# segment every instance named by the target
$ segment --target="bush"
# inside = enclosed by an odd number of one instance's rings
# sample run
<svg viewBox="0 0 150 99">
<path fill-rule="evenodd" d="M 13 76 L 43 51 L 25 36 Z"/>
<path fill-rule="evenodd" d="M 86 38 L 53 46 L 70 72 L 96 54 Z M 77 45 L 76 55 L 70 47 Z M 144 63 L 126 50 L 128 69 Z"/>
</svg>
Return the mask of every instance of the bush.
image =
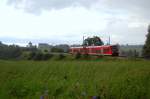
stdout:
<svg viewBox="0 0 150 99">
<path fill-rule="evenodd" d="M 53 55 L 51 54 L 45 53 L 47 54 L 43 54 L 42 60 L 47 60 L 53 57 Z"/>
<path fill-rule="evenodd" d="M 34 52 L 30 52 L 28 58 L 28 60 L 31 60 L 35 57 L 36 53 Z"/>
<path fill-rule="evenodd" d="M 54 47 L 51 49 L 51 52 L 64 52 L 64 50 L 60 48 Z"/>
<path fill-rule="evenodd" d="M 89 59 L 90 57 L 90 55 L 88 54 L 84 54 L 83 57 L 85 59 Z"/>
<path fill-rule="evenodd" d="M 76 53 L 75 55 L 75 59 L 77 59 L 81 58 L 81 54 L 80 53 Z"/>
<path fill-rule="evenodd" d="M 30 52 L 27 59 L 30 60 L 47 60 L 53 57 L 53 55 L 48 53 L 45 54 L 41 52 Z M 26 57 L 27 57 L 27 56 L 26 55 Z"/>
<path fill-rule="evenodd" d="M 59 54 L 58 59 L 60 60 L 65 58 L 66 56 L 63 54 Z"/>
<path fill-rule="evenodd" d="M 42 60 L 43 54 L 41 53 L 36 53 L 34 57 L 33 56 L 33 60 Z"/>
</svg>

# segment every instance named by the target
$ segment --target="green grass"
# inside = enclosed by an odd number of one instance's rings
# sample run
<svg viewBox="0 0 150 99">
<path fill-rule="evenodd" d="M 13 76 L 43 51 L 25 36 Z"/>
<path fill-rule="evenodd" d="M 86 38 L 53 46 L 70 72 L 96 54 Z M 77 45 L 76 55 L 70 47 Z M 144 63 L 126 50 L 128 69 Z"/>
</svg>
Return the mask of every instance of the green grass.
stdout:
<svg viewBox="0 0 150 99">
<path fill-rule="evenodd" d="M 64 59 L 59 61 L 58 60 L 42 61 L 8 61 L 0 60 L 0 99 L 40 99 L 40 96 L 44 95 L 48 95 L 50 99 L 89 99 L 90 96 L 99 96 L 103 99 L 150 99 L 150 61 L 142 60 L 138 60 L 116 59 L 109 59 L 87 60 L 70 60 Z"/>
</svg>

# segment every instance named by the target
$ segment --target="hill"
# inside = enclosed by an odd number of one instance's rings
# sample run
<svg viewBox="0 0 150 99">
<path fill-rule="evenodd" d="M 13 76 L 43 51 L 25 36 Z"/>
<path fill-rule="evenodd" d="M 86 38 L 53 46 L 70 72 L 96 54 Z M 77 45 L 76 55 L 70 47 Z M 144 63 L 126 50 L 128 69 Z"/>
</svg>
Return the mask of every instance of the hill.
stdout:
<svg viewBox="0 0 150 99">
<path fill-rule="evenodd" d="M 138 55 L 138 57 L 142 57 L 142 53 L 143 45 L 120 45 L 120 56 L 134 56 L 134 54 L 139 54 Z M 136 53 L 135 52 L 136 50 Z"/>
</svg>

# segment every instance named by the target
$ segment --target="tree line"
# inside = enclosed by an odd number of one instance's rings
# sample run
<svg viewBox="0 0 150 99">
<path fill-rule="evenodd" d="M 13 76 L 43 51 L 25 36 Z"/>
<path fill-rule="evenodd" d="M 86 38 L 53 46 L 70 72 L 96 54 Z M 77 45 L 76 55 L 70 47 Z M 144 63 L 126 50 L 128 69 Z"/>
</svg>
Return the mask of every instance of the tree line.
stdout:
<svg viewBox="0 0 150 99">
<path fill-rule="evenodd" d="M 67 51 L 65 50 L 64 52 L 63 48 L 55 47 L 56 46 L 52 47 L 51 52 L 49 52 L 46 50 L 43 51 L 39 49 L 35 46 L 19 47 L 21 46 L 16 45 L 12 44 L 14 45 L 9 45 L 3 44 L 1 41 L 0 43 L 0 59 L 9 60 L 19 60 L 23 59 L 30 60 L 47 60 L 51 58 L 52 56 L 53 58 L 53 54 L 50 54 L 54 52 L 56 53 L 62 53 Z M 63 58 L 64 56 L 61 54 L 59 55 L 59 59 Z"/>
<path fill-rule="evenodd" d="M 0 43 L 0 59 L 12 59 L 17 58 L 21 55 L 21 51 L 22 52 L 20 47 L 16 45 L 6 45 L 1 42 Z"/>
</svg>

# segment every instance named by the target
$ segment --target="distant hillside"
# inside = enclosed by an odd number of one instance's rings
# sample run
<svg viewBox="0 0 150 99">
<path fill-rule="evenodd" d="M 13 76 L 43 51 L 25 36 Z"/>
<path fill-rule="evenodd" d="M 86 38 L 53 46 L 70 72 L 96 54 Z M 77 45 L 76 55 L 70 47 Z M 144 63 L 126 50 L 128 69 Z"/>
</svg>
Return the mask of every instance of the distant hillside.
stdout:
<svg viewBox="0 0 150 99">
<path fill-rule="evenodd" d="M 139 57 L 143 56 L 142 55 L 142 51 L 143 45 L 120 45 L 119 50 L 120 48 L 120 55 L 123 56 L 133 56 L 134 54 L 138 54 Z"/>
</svg>

